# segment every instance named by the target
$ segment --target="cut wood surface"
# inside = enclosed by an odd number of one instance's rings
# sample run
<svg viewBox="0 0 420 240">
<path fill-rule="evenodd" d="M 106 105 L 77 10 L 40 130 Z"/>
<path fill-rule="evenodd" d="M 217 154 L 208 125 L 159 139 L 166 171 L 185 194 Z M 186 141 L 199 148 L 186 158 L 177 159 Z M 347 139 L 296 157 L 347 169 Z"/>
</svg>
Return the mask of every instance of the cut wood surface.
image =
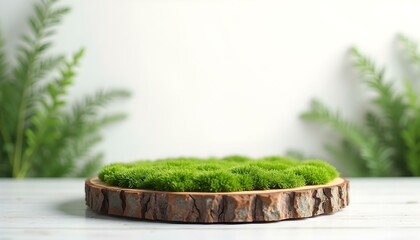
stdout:
<svg viewBox="0 0 420 240">
<path fill-rule="evenodd" d="M 269 222 L 290 219 L 306 218 L 323 214 L 331 214 L 347 206 L 349 202 L 349 181 L 340 177 L 327 184 L 288 189 L 266 190 L 216 193 L 198 192 L 166 192 L 136 189 L 129 189 L 110 186 L 104 183 L 96 177 L 85 181 L 85 194 L 86 205 L 93 210 L 104 214 L 150 220 L 198 223 L 228 223 L 251 222 Z"/>
</svg>

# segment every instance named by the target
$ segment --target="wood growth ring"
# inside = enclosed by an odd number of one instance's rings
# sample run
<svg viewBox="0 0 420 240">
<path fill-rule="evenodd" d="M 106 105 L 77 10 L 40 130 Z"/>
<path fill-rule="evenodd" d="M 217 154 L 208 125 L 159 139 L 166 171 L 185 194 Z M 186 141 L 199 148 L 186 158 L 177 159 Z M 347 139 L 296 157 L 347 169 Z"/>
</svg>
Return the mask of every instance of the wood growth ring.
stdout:
<svg viewBox="0 0 420 240">
<path fill-rule="evenodd" d="M 316 185 L 287 189 L 211 193 L 201 192 L 166 192 L 115 187 L 104 183 L 96 177 L 85 180 L 85 194 L 86 205 L 95 211 L 103 214 L 149 220 L 177 222 L 200 223 L 229 223 L 252 222 L 268 222 L 311 217 L 324 214 L 330 214 L 338 211 L 349 204 L 349 181 L 342 178 L 337 178 L 325 185 Z"/>
</svg>

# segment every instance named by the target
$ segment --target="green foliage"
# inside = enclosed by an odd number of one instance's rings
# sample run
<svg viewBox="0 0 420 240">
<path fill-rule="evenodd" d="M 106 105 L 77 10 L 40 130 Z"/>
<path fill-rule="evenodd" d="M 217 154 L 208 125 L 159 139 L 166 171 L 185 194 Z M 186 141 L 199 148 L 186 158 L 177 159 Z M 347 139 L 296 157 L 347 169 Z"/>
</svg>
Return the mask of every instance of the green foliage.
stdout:
<svg viewBox="0 0 420 240">
<path fill-rule="evenodd" d="M 188 191 L 205 192 L 227 192 L 256 190 L 279 189 L 299 187 L 307 185 L 324 184 L 332 180 L 338 176 L 338 173 L 334 167 L 320 160 L 297 161 L 289 158 L 275 156 L 267 157 L 255 160 L 250 158 L 239 156 L 232 156 L 220 159 L 177 158 L 154 161 L 140 161 L 132 163 L 114 163 L 103 167 L 99 174 L 99 178 L 106 183 L 115 186 L 126 188 L 132 188 L 180 192 Z"/>
<path fill-rule="evenodd" d="M 324 104 L 317 100 L 313 100 L 310 110 L 302 114 L 303 119 L 327 125 L 340 134 L 343 139 L 339 145 L 325 147 L 334 159 L 343 161 L 347 168 L 350 175 L 355 176 L 420 176 L 420 111 L 417 94 L 410 81 L 405 81 L 405 91 L 398 91 L 392 82 L 385 79 L 385 69 L 377 67 L 374 62 L 354 47 L 351 54 L 354 59 L 354 66 L 360 73 L 364 84 L 376 94 L 370 101 L 374 110 L 366 112 L 364 125 L 359 126 L 342 118 L 339 112 L 334 112 L 328 109 Z M 398 39 L 413 64 L 420 64 L 420 55 L 416 42 L 403 35 L 399 35 Z"/>
<path fill-rule="evenodd" d="M 35 15 L 29 18 L 30 33 L 23 35 L 17 53 L 17 62 L 16 66 L 11 66 L 5 55 L 3 39 L 0 35 L 0 177 L 16 177 L 20 178 L 28 176 L 37 177 L 86 176 L 91 175 L 99 168 L 102 157 L 101 153 L 91 154 L 92 147 L 102 139 L 98 131 L 104 126 L 124 119 L 125 115 L 120 113 L 107 116 L 100 116 L 98 111 L 109 103 L 119 98 L 126 98 L 129 94 L 126 90 L 97 91 L 93 96 L 88 96 L 72 105 L 67 102 L 68 89 L 72 86 L 78 65 L 84 53 L 83 49 L 77 50 L 69 60 L 62 55 L 52 56 L 47 54 L 52 45 L 51 38 L 55 32 L 55 28 L 61 21 L 64 15 L 69 12 L 69 8 L 57 6 L 57 0 L 44 0 L 34 5 Z"/>
</svg>

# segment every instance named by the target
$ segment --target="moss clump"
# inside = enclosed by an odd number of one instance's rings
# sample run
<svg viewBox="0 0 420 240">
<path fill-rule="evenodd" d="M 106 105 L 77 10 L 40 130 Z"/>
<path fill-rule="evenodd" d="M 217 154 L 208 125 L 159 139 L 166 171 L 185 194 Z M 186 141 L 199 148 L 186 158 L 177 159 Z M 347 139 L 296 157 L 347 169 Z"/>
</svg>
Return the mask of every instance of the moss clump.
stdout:
<svg viewBox="0 0 420 240">
<path fill-rule="evenodd" d="M 220 159 L 177 158 L 152 161 L 141 161 L 130 163 L 115 163 L 103 167 L 99 174 L 99 179 L 110 185 L 126 188 L 132 188 L 165 191 L 184 192 L 188 191 L 203 192 L 226 192 L 291 188 L 328 183 L 339 175 L 336 169 L 323 161 L 317 160 L 298 161 L 288 158 L 275 156 L 258 159 L 252 159 L 241 156 L 230 156 Z"/>
</svg>

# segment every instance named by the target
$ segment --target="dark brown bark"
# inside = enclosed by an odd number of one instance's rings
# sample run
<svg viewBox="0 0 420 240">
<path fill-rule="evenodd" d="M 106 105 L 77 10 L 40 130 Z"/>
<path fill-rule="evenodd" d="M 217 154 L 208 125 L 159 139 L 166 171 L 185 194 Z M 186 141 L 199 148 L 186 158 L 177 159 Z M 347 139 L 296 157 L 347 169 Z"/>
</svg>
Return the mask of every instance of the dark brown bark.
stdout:
<svg viewBox="0 0 420 240">
<path fill-rule="evenodd" d="M 105 214 L 151 220 L 199 223 L 226 223 L 249 222 L 267 222 L 310 217 L 325 214 L 331 214 L 347 206 L 349 202 L 349 180 L 338 178 L 328 184 L 289 189 L 260 191 L 250 191 L 226 193 L 176 192 L 164 192 L 113 187 L 105 184 L 96 177 L 85 181 L 86 203 L 92 210 Z"/>
</svg>

